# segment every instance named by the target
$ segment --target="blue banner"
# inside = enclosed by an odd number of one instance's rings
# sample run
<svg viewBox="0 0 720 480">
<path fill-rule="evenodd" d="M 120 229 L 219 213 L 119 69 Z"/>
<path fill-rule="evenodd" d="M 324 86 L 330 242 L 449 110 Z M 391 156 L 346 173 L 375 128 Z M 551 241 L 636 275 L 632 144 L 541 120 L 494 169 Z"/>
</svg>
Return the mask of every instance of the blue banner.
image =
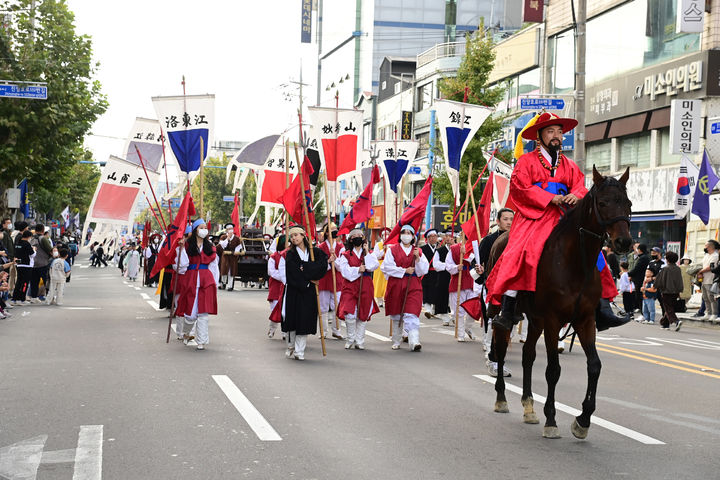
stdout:
<svg viewBox="0 0 720 480">
<path fill-rule="evenodd" d="M 710 212 L 709 199 L 711 193 L 719 179 L 712 167 L 706 149 L 704 152 L 703 159 L 698 176 L 698 179 L 693 200 L 692 213 L 698 216 L 706 226 L 708 224 Z"/>
</svg>

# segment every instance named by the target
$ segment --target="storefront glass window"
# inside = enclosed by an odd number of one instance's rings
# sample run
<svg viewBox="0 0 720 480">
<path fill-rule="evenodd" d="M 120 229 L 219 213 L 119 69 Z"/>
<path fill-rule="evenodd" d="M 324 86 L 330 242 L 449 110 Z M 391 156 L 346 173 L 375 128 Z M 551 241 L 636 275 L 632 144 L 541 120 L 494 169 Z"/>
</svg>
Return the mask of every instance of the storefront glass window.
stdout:
<svg viewBox="0 0 720 480">
<path fill-rule="evenodd" d="M 586 147 L 586 170 L 591 173 L 593 164 L 599 172 L 609 172 L 611 165 L 611 141 L 604 141 L 602 142 L 589 143 Z"/>
<path fill-rule="evenodd" d="M 432 104 L 433 87 L 433 83 L 431 82 L 421 86 L 417 90 L 417 111 L 421 111 L 429 108 Z"/>
<path fill-rule="evenodd" d="M 630 166 L 640 168 L 648 168 L 650 164 L 650 132 L 624 137 L 620 139 L 619 158 L 619 167 L 623 168 Z"/>
<path fill-rule="evenodd" d="M 550 43 L 553 50 L 551 57 L 552 59 L 552 73 L 553 93 L 559 93 L 571 91 L 574 89 L 575 76 L 575 67 L 574 38 L 572 30 L 568 30 L 552 38 Z"/>
<path fill-rule="evenodd" d="M 660 150 L 658 154 L 658 165 L 662 166 L 666 165 L 679 164 L 682 158 L 682 154 L 671 154 L 669 142 L 670 138 L 670 133 L 669 128 L 663 128 L 658 133 L 661 138 L 661 143 Z M 698 154 L 691 155 L 687 155 L 689 159 L 693 161 L 697 164 L 699 164 L 702 156 Z"/>
</svg>

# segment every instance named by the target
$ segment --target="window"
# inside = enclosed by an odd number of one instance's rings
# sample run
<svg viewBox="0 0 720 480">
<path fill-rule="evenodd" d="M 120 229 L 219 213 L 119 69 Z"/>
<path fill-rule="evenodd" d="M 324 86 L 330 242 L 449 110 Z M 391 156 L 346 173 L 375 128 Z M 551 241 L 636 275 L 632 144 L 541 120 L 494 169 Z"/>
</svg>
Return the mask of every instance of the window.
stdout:
<svg viewBox="0 0 720 480">
<path fill-rule="evenodd" d="M 618 167 L 623 168 L 630 166 L 640 168 L 647 168 L 650 164 L 650 133 L 646 132 L 641 134 L 624 137 L 620 139 L 619 158 Z"/>
<path fill-rule="evenodd" d="M 682 158 L 682 154 L 671 154 L 669 142 L 670 138 L 670 133 L 669 128 L 665 128 L 658 131 L 658 135 L 660 136 L 660 150 L 658 154 L 658 159 L 657 164 L 660 166 L 679 164 Z M 687 154 L 688 158 L 697 164 L 700 160 L 701 156 L 700 154 Z"/>
<path fill-rule="evenodd" d="M 587 144 L 586 149 L 586 161 L 585 170 L 588 172 L 592 171 L 593 164 L 599 172 L 605 171 L 609 172 L 611 168 L 611 153 L 612 145 L 611 141 L 604 141 L 600 142 L 596 142 Z"/>
<path fill-rule="evenodd" d="M 433 83 L 431 82 L 421 86 L 417 90 L 417 111 L 421 111 L 429 108 L 432 104 L 433 87 Z"/>
<path fill-rule="evenodd" d="M 385 90 L 387 87 L 387 82 L 385 81 L 383 81 L 381 85 L 381 90 Z"/>
</svg>

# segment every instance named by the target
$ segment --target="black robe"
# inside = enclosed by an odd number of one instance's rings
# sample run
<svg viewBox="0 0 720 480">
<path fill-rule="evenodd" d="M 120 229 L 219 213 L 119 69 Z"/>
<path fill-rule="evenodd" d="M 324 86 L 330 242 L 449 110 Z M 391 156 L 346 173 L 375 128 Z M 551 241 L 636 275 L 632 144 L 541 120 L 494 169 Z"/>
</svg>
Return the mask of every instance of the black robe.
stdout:
<svg viewBox="0 0 720 480">
<path fill-rule="evenodd" d="M 145 274 L 145 285 L 150 287 L 153 283 L 157 283 L 159 280 L 159 273 L 152 277 L 150 275 L 156 261 L 158 253 L 158 248 L 154 245 L 149 245 L 151 252 L 150 258 L 145 258 L 146 263 Z M 145 252 L 143 250 L 143 258 Z"/>
<path fill-rule="evenodd" d="M 310 280 L 321 280 L 327 272 L 328 258 L 326 254 L 318 248 L 314 248 L 315 261 L 302 261 L 294 246 L 287 251 L 285 262 L 287 283 L 284 301 L 285 315 L 280 326 L 283 332 L 295 331 L 297 335 L 313 335 L 317 333 L 318 313 L 317 299 L 315 286 Z"/>
<path fill-rule="evenodd" d="M 443 314 L 450 313 L 449 304 L 449 288 L 451 276 L 447 271 L 437 272 L 437 281 L 435 301 L 435 314 Z M 449 252 L 448 246 L 444 245 L 436 250 L 440 261 L 444 262 Z"/>
<path fill-rule="evenodd" d="M 438 274 L 435 270 L 432 263 L 435 251 L 431 246 L 426 244 L 420 249 L 428 261 L 430 266 L 428 273 L 423 276 L 422 280 L 423 300 L 423 304 L 429 304 L 433 305 L 436 303 L 437 291 Z"/>
</svg>

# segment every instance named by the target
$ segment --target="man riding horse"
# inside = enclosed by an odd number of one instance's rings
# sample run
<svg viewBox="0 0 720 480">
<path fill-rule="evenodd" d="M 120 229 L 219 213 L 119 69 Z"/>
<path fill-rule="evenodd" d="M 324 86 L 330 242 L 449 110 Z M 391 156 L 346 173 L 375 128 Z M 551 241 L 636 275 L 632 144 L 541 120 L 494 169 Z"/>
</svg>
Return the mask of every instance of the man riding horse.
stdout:
<svg viewBox="0 0 720 480">
<path fill-rule="evenodd" d="M 519 157 L 512 174 L 510 185 L 510 199 L 515 206 L 516 210 L 507 246 L 494 267 L 486 283 L 492 305 L 501 304 L 501 313 L 493 319 L 494 325 L 510 330 L 522 317 L 515 311 L 518 291 L 534 292 L 536 288 L 537 268 L 546 241 L 566 210 L 576 205 L 579 200 L 587 194 L 584 174 L 574 162 L 561 153 L 563 134 L 573 129 L 578 123 L 575 119 L 563 118 L 551 113 L 543 112 L 527 125 L 521 133 L 523 139 L 536 141 L 536 149 Z M 596 312 L 596 328 L 601 330 L 622 325 L 630 320 L 629 316 L 617 317 L 610 307 L 610 301 L 618 294 L 610 270 L 601 255 L 598 260 L 602 285 L 601 299 Z"/>
</svg>

